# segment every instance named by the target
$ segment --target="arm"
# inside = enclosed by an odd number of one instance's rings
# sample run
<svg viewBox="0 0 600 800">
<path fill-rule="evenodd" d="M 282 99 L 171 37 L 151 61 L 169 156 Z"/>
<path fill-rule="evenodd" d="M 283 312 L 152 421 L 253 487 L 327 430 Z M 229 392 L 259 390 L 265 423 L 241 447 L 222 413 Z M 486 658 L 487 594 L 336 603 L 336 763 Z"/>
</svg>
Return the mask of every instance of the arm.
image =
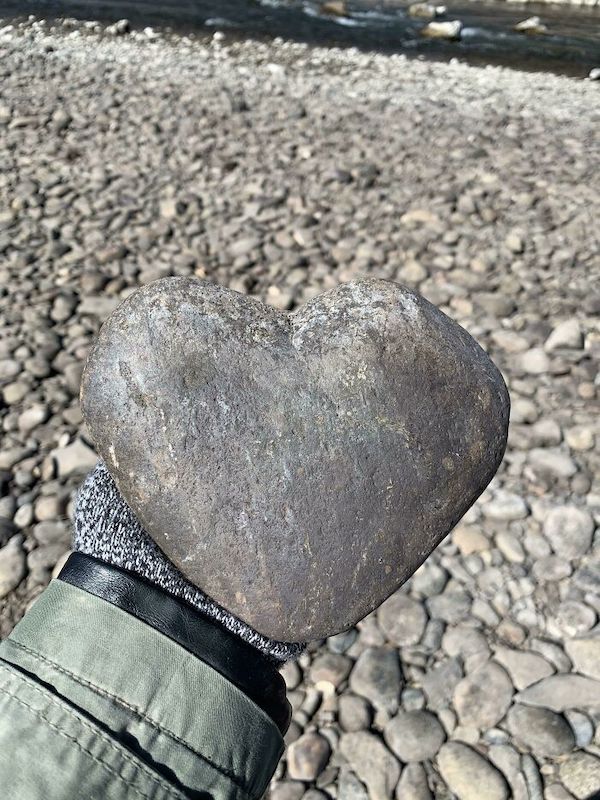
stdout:
<svg viewBox="0 0 600 800">
<path fill-rule="evenodd" d="M 87 480 L 78 498 L 74 555 L 0 648 L 0 785 L 7 800 L 62 800 L 69 798 L 213 797 L 219 800 L 259 798 L 264 792 L 281 755 L 290 713 L 277 661 L 299 652 L 300 646 L 268 641 L 215 605 L 177 572 L 142 530 L 101 464 Z"/>
</svg>

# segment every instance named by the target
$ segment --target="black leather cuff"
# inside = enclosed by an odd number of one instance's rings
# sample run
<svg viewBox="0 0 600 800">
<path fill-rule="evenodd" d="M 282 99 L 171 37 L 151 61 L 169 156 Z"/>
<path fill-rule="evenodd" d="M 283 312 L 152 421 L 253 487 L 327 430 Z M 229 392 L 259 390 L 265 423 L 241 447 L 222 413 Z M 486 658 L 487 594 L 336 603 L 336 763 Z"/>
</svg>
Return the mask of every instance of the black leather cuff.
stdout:
<svg viewBox="0 0 600 800">
<path fill-rule="evenodd" d="M 88 555 L 76 551 L 69 558 L 57 578 L 82 589 L 122 609 L 158 630 L 217 671 L 242 691 L 272 718 L 283 735 L 287 730 L 291 716 L 291 708 L 286 698 L 284 680 L 273 664 L 259 651 L 182 600 L 171 595 L 140 577 Z"/>
</svg>

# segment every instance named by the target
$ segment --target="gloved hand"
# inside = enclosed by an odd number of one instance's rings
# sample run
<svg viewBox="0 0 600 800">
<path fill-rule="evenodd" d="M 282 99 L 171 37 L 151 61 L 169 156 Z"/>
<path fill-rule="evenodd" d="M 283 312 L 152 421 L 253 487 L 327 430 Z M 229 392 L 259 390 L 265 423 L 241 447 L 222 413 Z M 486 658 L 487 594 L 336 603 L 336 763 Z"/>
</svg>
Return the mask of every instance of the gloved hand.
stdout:
<svg viewBox="0 0 600 800">
<path fill-rule="evenodd" d="M 304 644 L 279 642 L 265 637 L 215 603 L 205 594 L 186 580 L 180 572 L 167 558 L 144 530 L 118 490 L 114 481 L 103 462 L 99 462 L 83 483 L 77 497 L 75 513 L 74 540 L 74 550 L 88 555 L 137 575 L 168 593 L 183 600 L 256 648 L 273 661 L 282 663 L 298 656 L 304 648 Z"/>
</svg>

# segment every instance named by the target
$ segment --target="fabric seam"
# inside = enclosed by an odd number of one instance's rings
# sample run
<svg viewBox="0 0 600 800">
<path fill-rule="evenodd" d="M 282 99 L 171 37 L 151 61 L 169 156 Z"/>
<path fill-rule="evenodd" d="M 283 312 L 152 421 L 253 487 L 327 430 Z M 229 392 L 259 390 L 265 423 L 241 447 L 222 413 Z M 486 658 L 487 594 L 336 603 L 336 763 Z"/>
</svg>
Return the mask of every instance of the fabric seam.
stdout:
<svg viewBox="0 0 600 800">
<path fill-rule="evenodd" d="M 72 742 L 75 746 L 108 772 L 116 777 L 143 798 L 148 798 L 147 794 L 136 786 L 103 760 L 88 750 L 74 737 L 47 718 L 41 710 L 35 708 L 24 700 L 5 688 L 0 687 L 0 692 L 21 705 L 55 731 L 61 736 Z M 115 743 L 108 740 L 100 732 L 84 722 L 71 710 L 60 705 L 48 694 L 34 686 L 27 686 L 31 690 L 40 694 L 48 701 L 59 708 L 62 713 L 66 713 L 73 717 L 83 727 L 89 729 L 92 733 L 103 741 L 124 760 L 130 763 L 142 772 L 157 786 L 174 796 L 184 798 L 174 787 L 164 784 L 159 777 L 150 773 L 144 765 L 134 760 L 125 753 L 118 749 Z"/>
<path fill-rule="evenodd" d="M 250 800 L 258 800 L 259 795 L 252 794 L 243 782 L 234 774 L 194 748 L 183 739 L 169 729 L 164 727 L 146 714 L 139 708 L 129 703 L 119 696 L 114 694 L 75 674 L 71 671 L 18 641 L 10 637 L 7 641 L 28 653 L 34 658 L 46 663 L 58 671 L 66 675 L 81 685 L 93 690 L 102 695 L 118 703 L 131 712 L 135 714 L 154 728 L 184 747 L 237 786 Z"/>
</svg>

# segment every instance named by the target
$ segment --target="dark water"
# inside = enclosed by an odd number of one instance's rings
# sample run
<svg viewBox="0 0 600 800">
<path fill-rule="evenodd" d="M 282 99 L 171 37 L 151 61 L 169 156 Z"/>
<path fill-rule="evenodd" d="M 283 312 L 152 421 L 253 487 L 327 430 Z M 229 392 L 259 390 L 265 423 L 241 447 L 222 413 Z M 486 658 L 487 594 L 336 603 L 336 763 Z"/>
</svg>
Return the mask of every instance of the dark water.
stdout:
<svg viewBox="0 0 600 800">
<path fill-rule="evenodd" d="M 319 4 L 311 0 L 123 0 L 51 0 L 32 2 L 25 0 L 0 0 L 0 18 L 20 17 L 29 13 L 48 20 L 67 16 L 85 20 L 113 21 L 127 17 L 135 27 L 151 26 L 189 33 L 208 33 L 219 29 L 233 37 L 268 38 L 278 36 L 311 44 L 349 46 L 381 52 L 402 52 L 428 58 L 443 59 L 455 57 L 468 62 L 500 64 L 528 70 L 555 72 L 580 77 L 587 76 L 591 68 L 600 66 L 600 8 L 592 9 L 575 6 L 494 2 L 487 3 L 449 0 L 447 14 L 440 19 L 460 19 L 464 25 L 460 42 L 449 42 L 426 39 L 419 34 L 425 22 L 412 19 L 405 11 L 406 4 L 386 2 L 349 2 L 347 17 L 332 17 L 321 14 Z M 548 28 L 548 34 L 540 37 L 513 32 L 514 24 L 533 15 L 539 15 Z"/>
</svg>

